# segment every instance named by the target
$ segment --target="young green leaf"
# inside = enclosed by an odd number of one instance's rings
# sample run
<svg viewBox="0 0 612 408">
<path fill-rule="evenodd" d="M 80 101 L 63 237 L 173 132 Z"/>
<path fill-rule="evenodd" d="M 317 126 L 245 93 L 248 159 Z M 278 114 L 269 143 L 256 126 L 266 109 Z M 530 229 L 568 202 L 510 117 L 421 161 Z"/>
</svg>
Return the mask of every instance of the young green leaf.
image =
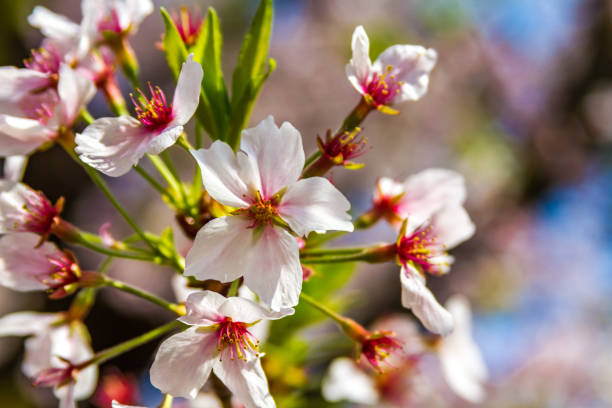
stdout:
<svg viewBox="0 0 612 408">
<path fill-rule="evenodd" d="M 166 10 L 162 6 L 160 10 L 166 29 L 163 41 L 164 50 L 168 64 L 176 82 L 179 75 L 183 64 L 188 56 L 188 52 L 172 19 Z"/>
</svg>

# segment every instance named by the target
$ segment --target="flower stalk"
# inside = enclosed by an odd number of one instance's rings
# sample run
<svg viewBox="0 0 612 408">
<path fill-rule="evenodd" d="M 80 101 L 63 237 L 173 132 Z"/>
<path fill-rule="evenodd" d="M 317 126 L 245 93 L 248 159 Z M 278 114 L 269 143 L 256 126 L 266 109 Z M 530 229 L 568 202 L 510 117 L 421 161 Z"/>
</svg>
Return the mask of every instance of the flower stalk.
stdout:
<svg viewBox="0 0 612 408">
<path fill-rule="evenodd" d="M 185 312 L 183 306 L 170 302 L 169 302 L 141 289 L 136 288 L 125 283 L 105 276 L 102 284 L 139 297 L 164 308 L 182 316 Z"/>
</svg>

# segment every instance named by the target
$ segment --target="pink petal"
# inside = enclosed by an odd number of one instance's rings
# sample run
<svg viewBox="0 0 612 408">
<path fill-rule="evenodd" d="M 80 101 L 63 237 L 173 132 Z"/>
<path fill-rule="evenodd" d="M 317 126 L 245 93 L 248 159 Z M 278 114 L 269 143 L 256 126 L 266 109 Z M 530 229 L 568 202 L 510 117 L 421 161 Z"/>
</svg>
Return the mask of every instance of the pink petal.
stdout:
<svg viewBox="0 0 612 408">
<path fill-rule="evenodd" d="M 380 396 L 373 377 L 361 369 L 351 358 L 344 357 L 333 360 L 323 381 L 322 388 L 322 394 L 327 401 L 334 402 L 339 402 L 344 400 L 359 404 L 370 405 L 374 406 L 378 403 Z"/>
<path fill-rule="evenodd" d="M 444 207 L 434 214 L 431 220 L 436 237 L 449 249 L 453 248 L 473 236 L 475 232 L 475 227 L 465 209 L 460 204 L 452 204 Z"/>
<path fill-rule="evenodd" d="M 173 335 L 161 344 L 150 371 L 150 383 L 163 392 L 178 397 L 194 399 L 209 377 L 213 364 L 218 361 L 216 333 L 203 331 L 196 327 L 192 327 L 180 333 Z"/>
<path fill-rule="evenodd" d="M 436 334 L 447 335 L 453 330 L 454 324 L 452 315 L 438 303 L 431 291 L 425 285 L 424 280 L 417 270 L 409 266 L 406 268 L 402 268 L 400 272 L 400 278 L 402 286 L 402 304 L 405 308 L 410 309 L 428 330 Z"/>
<path fill-rule="evenodd" d="M 227 299 L 222 295 L 218 293 L 210 291 L 199 291 L 189 294 L 185 303 L 187 314 L 178 319 L 184 323 L 190 325 L 207 326 L 214 325 L 225 316 L 224 314 L 219 312 L 220 307 Z"/>
<path fill-rule="evenodd" d="M 0 238 L 0 284 L 11 289 L 19 291 L 28 291 L 45 290 L 48 286 L 41 282 L 41 278 L 47 275 L 51 268 L 48 257 L 59 257 L 61 253 L 54 244 L 45 241 L 40 247 L 35 248 L 41 238 L 38 235 L 30 233 L 14 233 Z"/>
<path fill-rule="evenodd" d="M 235 321 L 247 323 L 253 323 L 260 320 L 275 320 L 293 314 L 294 310 L 291 308 L 285 309 L 279 312 L 271 311 L 265 308 L 251 300 L 240 297 L 228 297 L 219 309 L 220 314 L 230 317 Z"/>
<path fill-rule="evenodd" d="M 202 173 L 203 184 L 206 190 L 214 199 L 222 204 L 232 207 L 247 207 L 250 203 L 247 198 L 250 196 L 249 187 L 245 182 L 242 175 L 243 171 L 239 160 L 230 147 L 226 143 L 219 141 L 215 141 L 209 149 L 192 150 L 191 152 L 198 163 Z"/>
<path fill-rule="evenodd" d="M 440 168 L 432 168 L 420 172 L 407 178 L 403 184 L 404 194 L 399 203 L 402 219 L 411 216 L 416 216 L 424 219 L 428 219 L 437 211 L 444 206 L 450 204 L 461 204 L 465 201 L 466 195 L 466 191 L 464 179 L 462 175 L 454 171 Z"/>
<path fill-rule="evenodd" d="M 0 320 L 0 336 L 24 336 L 39 333 L 49 329 L 51 324 L 61 319 L 62 315 L 57 313 L 18 312 L 3 316 Z"/>
<path fill-rule="evenodd" d="M 37 149 L 40 145 L 51 140 L 55 137 L 55 133 L 42 124 L 37 120 L 14 116 L 6 115 L 0 115 L 0 157 L 16 155 L 26 155 Z"/>
<path fill-rule="evenodd" d="M 258 357 L 247 362 L 237 359 L 236 360 L 228 359 L 216 363 L 213 368 L 214 372 L 239 401 L 248 408 L 276 408 L 275 403 L 269 391 L 266 377 Z"/>
<path fill-rule="evenodd" d="M 280 311 L 294 306 L 298 303 L 302 285 L 302 270 L 299 260 L 299 252 L 296 239 L 284 229 L 277 227 L 266 227 L 257 240 L 248 250 L 249 261 L 244 273 L 244 284 L 259 296 L 261 300 L 274 311 Z"/>
<path fill-rule="evenodd" d="M 280 128 L 277 127 L 271 115 L 254 127 L 243 131 L 240 148 L 247 156 L 252 165 L 253 169 L 257 169 L 261 183 L 261 193 L 264 199 L 267 199 L 284 187 L 296 181 L 300 176 L 304 165 L 305 159 L 301 136 L 298 130 L 288 122 L 284 122 Z"/>
<path fill-rule="evenodd" d="M 253 229 L 249 228 L 251 222 L 239 216 L 228 216 L 217 218 L 207 223 L 197 234 L 193 246 L 187 254 L 186 261 L 185 276 L 193 276 L 200 280 L 213 279 L 223 282 L 231 282 L 247 272 L 248 259 L 253 249 Z"/>
<path fill-rule="evenodd" d="M 93 97 L 96 91 L 96 87 L 91 80 L 80 75 L 66 64 L 62 64 L 59 71 L 58 92 L 61 103 L 61 124 L 65 126 L 70 127 L 79 115 L 81 111 Z"/>
<path fill-rule="evenodd" d="M 278 208 L 279 214 L 289 225 L 294 232 L 300 236 L 307 236 L 311 231 L 323 232 L 330 230 L 353 231 L 353 225 L 351 221 L 351 217 L 347 212 L 350 208 L 350 203 L 339 190 L 338 190 L 326 179 L 318 176 L 299 180 L 288 187 Z"/>
<path fill-rule="evenodd" d="M 70 20 L 66 17 L 55 13 L 42 6 L 36 6 L 28 17 L 28 23 L 33 27 L 40 29 L 41 33 L 46 37 L 59 40 L 67 40 L 78 36 L 80 31 L 80 26 Z"/>
<path fill-rule="evenodd" d="M 364 94 L 363 86 L 368 80 L 372 66 L 369 54 L 369 39 L 362 25 L 356 27 L 353 33 L 351 45 L 352 51 L 352 58 L 349 64 L 348 63 L 345 70 L 348 78 L 351 83 L 360 93 Z"/>
<path fill-rule="evenodd" d="M 76 135 L 75 139 L 76 145 L 75 152 L 79 154 L 82 161 L 94 168 L 110 176 L 117 177 L 126 173 L 137 163 L 147 150 L 153 136 L 145 131 L 140 125 L 140 121 L 128 116 L 120 116 L 122 117 L 97 119 L 80 134 Z"/>
<path fill-rule="evenodd" d="M 410 100 L 415 101 L 421 98 L 427 91 L 429 80 L 429 74 L 434 67 L 437 59 L 437 54 L 435 50 L 413 45 L 395 45 L 386 49 L 377 59 L 373 65 L 372 70 L 381 74 L 385 73 L 388 66 L 392 67 L 388 75 L 394 75 L 396 80 L 403 82 L 400 93 L 393 99 L 393 103 L 398 103 Z"/>
<path fill-rule="evenodd" d="M 193 115 L 198 105 L 201 90 L 201 86 L 203 75 L 203 71 L 201 65 L 197 62 L 193 61 L 193 54 L 190 54 L 187 59 L 183 64 L 181 71 L 179 75 L 173 101 L 173 112 L 175 117 L 174 121 L 178 124 L 183 125 L 187 123 Z"/>
</svg>

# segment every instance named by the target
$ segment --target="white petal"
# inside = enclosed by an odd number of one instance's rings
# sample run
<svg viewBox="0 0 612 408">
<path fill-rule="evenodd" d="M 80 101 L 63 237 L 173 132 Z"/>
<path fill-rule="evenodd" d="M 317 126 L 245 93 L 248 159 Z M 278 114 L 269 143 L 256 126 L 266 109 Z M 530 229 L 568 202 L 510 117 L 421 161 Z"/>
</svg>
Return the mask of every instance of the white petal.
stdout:
<svg viewBox="0 0 612 408">
<path fill-rule="evenodd" d="M 175 297 L 176 301 L 181 302 L 185 302 L 188 296 L 192 293 L 199 292 L 201 289 L 192 288 L 188 286 L 189 280 L 182 275 L 176 274 L 171 278 L 171 284 Z"/>
<path fill-rule="evenodd" d="M 245 266 L 244 277 L 244 284 L 259 296 L 261 300 L 273 310 L 278 311 L 293 307 L 298 303 L 302 285 L 302 269 L 299 260 L 299 251 L 296 239 L 284 229 L 276 227 L 265 227 L 259 238 L 253 246 L 244 252 L 248 251 L 249 263 Z"/>
<path fill-rule="evenodd" d="M 302 237 L 313 231 L 322 232 L 329 230 L 353 231 L 354 227 L 351 221 L 351 217 L 347 212 L 350 208 L 350 203 L 339 190 L 326 179 L 318 176 L 300 180 L 290 185 L 284 195 L 278 208 L 279 214 L 289 225 L 294 232 Z"/>
<path fill-rule="evenodd" d="M 216 361 L 213 368 L 214 372 L 225 385 L 246 408 L 276 408 L 275 403 L 269 391 L 266 377 L 259 358 L 253 359 L 247 362 L 238 359 L 234 360 L 227 358 L 220 362 Z"/>
<path fill-rule="evenodd" d="M 288 122 L 284 122 L 280 128 L 277 127 L 271 115 L 254 127 L 243 131 L 240 148 L 246 154 L 254 169 L 257 169 L 261 183 L 261 193 L 264 199 L 268 199 L 281 189 L 296 181 L 300 176 L 304 165 L 305 159 L 301 136 L 298 130 Z"/>
<path fill-rule="evenodd" d="M 126 1 L 129 12 L 129 18 L 132 25 L 130 29 L 131 34 L 135 33 L 138 27 L 143 20 L 154 11 L 154 6 L 151 0 L 128 0 Z"/>
<path fill-rule="evenodd" d="M 369 77 L 372 67 L 371 61 L 369 55 L 369 39 L 363 27 L 360 24 L 354 31 L 351 44 L 352 50 L 352 58 L 345 68 L 348 79 L 351 83 L 360 93 L 364 94 L 363 87 Z"/>
<path fill-rule="evenodd" d="M 81 111 L 93 97 L 96 91 L 96 87 L 91 80 L 80 75 L 66 64 L 62 64 L 59 71 L 58 92 L 62 106 L 62 118 L 61 124 L 70 127 Z"/>
<path fill-rule="evenodd" d="M 181 71 L 179 75 L 173 101 L 173 111 L 176 123 L 183 125 L 187 123 L 193 115 L 198 105 L 201 90 L 201 86 L 203 75 L 203 71 L 201 65 L 197 62 L 193 61 L 193 54 L 190 54 L 187 59 L 183 64 Z"/>
<path fill-rule="evenodd" d="M 89 343 L 89 335 L 86 328 L 83 323 L 75 321 L 68 325 L 63 325 L 51 331 L 51 337 L 52 347 L 51 349 L 52 365 L 56 367 L 66 364 L 57 357 L 60 357 L 74 363 L 84 362 L 93 356 L 93 352 Z M 98 372 L 97 366 L 93 365 L 78 373 L 74 384 L 71 391 L 73 400 L 81 400 L 89 398 L 95 390 L 97 384 Z M 55 395 L 59 398 L 66 398 L 69 391 L 68 387 L 61 387 L 55 390 Z"/>
<path fill-rule="evenodd" d="M 5 160 L 4 167 L 4 178 L 11 181 L 21 181 L 24 175 L 25 171 L 28 161 L 28 156 L 20 155 L 16 155 L 12 156 L 8 156 Z"/>
<path fill-rule="evenodd" d="M 0 68 L 0 107 L 3 113 L 11 113 L 4 110 L 10 108 L 4 105 L 8 102 L 14 103 L 26 94 L 34 90 L 42 89 L 52 84 L 49 75 L 30 69 L 21 68 L 21 69 L 11 66 L 4 66 Z"/>
<path fill-rule="evenodd" d="M 392 198 L 396 196 L 404 193 L 404 185 L 390 178 L 386 177 L 383 177 L 377 180 L 376 188 L 374 192 L 374 199 Z"/>
<path fill-rule="evenodd" d="M 201 331 L 196 327 L 192 327 L 180 333 L 173 335 L 162 343 L 157 353 L 150 371 L 150 383 L 163 392 L 178 397 L 195 398 L 208 378 L 212 367 L 217 358 L 217 345 L 215 333 Z"/>
<path fill-rule="evenodd" d="M 407 269 L 402 268 L 400 272 L 400 278 L 402 286 L 402 304 L 405 308 L 410 309 L 429 331 L 445 336 L 453 330 L 454 324 L 452 315 L 438 303 L 431 291 L 425 285 L 424 279 L 420 276 L 419 272 L 409 266 Z"/>
<path fill-rule="evenodd" d="M 0 336 L 24 336 L 39 333 L 50 329 L 51 324 L 61 319 L 62 315 L 57 313 L 18 312 L 3 316 L 0 320 Z"/>
<path fill-rule="evenodd" d="M 430 217 L 443 206 L 451 204 L 462 204 L 465 200 L 466 192 L 464 179 L 462 175 L 451 170 L 436 168 L 432 168 L 420 172 L 407 178 L 404 183 L 404 194 L 399 203 L 400 217 L 405 218 L 411 216 L 417 216 L 425 219 Z"/>
<path fill-rule="evenodd" d="M 419 99 L 426 93 L 429 81 L 429 74 L 434 67 L 437 59 L 437 54 L 435 50 L 413 45 L 395 45 L 386 49 L 377 59 L 374 63 L 372 69 L 377 72 L 382 73 L 386 72 L 387 67 L 391 66 L 393 68 L 389 71 L 389 75 L 394 75 L 396 80 L 403 82 L 400 93 L 393 99 L 393 103 L 398 103 L 410 100 L 415 101 Z"/>
<path fill-rule="evenodd" d="M 223 319 L 225 315 L 219 311 L 220 307 L 227 300 L 224 296 L 218 293 L 211 291 L 197 291 L 188 296 L 185 304 L 186 308 L 186 314 L 178 319 L 188 325 L 209 326 L 214 324 Z"/>
<path fill-rule="evenodd" d="M 35 248 L 41 238 L 38 235 L 30 233 L 14 233 L 0 238 L 0 284 L 11 289 L 19 291 L 26 291 L 45 290 L 48 286 L 40 281 L 48 275 L 51 269 L 51 265 L 48 259 L 50 257 L 56 258 L 62 255 L 55 245 L 49 242 L 44 242 L 40 247 Z"/>
<path fill-rule="evenodd" d="M 452 204 L 446 206 L 441 209 L 432 217 L 431 222 L 434 227 L 434 231 L 438 239 L 445 244 L 448 249 L 452 248 L 472 237 L 475 231 L 475 227 L 465 209 L 460 204 Z"/>
<path fill-rule="evenodd" d="M 32 192 L 26 185 L 12 181 L 4 180 L 0 180 L 0 235 L 15 230 L 15 225 L 21 225 L 26 219 L 27 212 L 24 208 L 27 204 L 26 199 Z"/>
<path fill-rule="evenodd" d="M 183 132 L 183 125 L 176 125 L 175 123 L 171 123 L 171 124 L 158 134 L 153 135 L 148 146 L 147 145 L 146 154 L 156 155 L 160 153 L 169 147 L 173 145 Z"/>
<path fill-rule="evenodd" d="M 458 395 L 471 402 L 476 403 L 481 402 L 484 398 L 484 388 L 482 384 L 488 377 L 488 372 L 480 351 L 472 336 L 471 329 L 471 313 L 469 304 L 465 296 L 455 295 L 446 302 L 447 308 L 455 320 L 455 330 L 441 342 L 441 346 L 438 352 L 444 377 L 448 384 Z"/>
<path fill-rule="evenodd" d="M 36 6 L 28 17 L 28 23 L 32 26 L 39 29 L 45 37 L 61 40 L 71 39 L 78 36 L 80 29 L 79 25 L 73 22 L 66 17 L 55 13 L 42 6 Z"/>
<path fill-rule="evenodd" d="M 209 149 L 190 150 L 192 154 L 198 163 L 202 173 L 203 184 L 205 189 L 214 199 L 222 204 L 232 207 L 248 207 L 249 189 L 241 177 L 241 168 L 238 159 L 230 147 L 226 143 L 219 141 L 215 141 Z"/>
<path fill-rule="evenodd" d="M 219 309 L 220 314 L 231 318 L 235 321 L 247 323 L 253 323 L 259 320 L 275 320 L 294 313 L 292 308 L 285 309 L 279 312 L 271 311 L 265 308 L 251 300 L 239 297 L 228 297 L 223 303 Z"/>
<path fill-rule="evenodd" d="M 57 135 L 37 120 L 7 115 L 0 115 L 0 157 L 5 157 L 15 155 L 26 155 L 37 149 L 40 145 L 53 139 Z"/>
<path fill-rule="evenodd" d="M 97 119 L 80 134 L 76 135 L 75 139 L 76 145 L 75 152 L 79 154 L 82 161 L 94 168 L 110 176 L 117 177 L 126 173 L 137 163 L 147 150 L 153 136 L 144 130 L 137 119 L 127 116 Z"/>
<path fill-rule="evenodd" d="M 373 378 L 364 372 L 349 358 L 344 357 L 335 359 L 330 365 L 322 384 L 322 395 L 327 401 L 334 402 L 339 402 L 344 400 L 359 404 L 376 405 L 380 397 Z"/>
<path fill-rule="evenodd" d="M 187 255 L 184 276 L 193 276 L 200 280 L 214 279 L 224 282 L 231 282 L 244 274 L 249 254 L 252 249 L 253 235 L 253 230 L 249 228 L 251 222 L 239 216 L 228 216 L 217 218 L 207 223 L 197 234 L 192 247 Z"/>
</svg>

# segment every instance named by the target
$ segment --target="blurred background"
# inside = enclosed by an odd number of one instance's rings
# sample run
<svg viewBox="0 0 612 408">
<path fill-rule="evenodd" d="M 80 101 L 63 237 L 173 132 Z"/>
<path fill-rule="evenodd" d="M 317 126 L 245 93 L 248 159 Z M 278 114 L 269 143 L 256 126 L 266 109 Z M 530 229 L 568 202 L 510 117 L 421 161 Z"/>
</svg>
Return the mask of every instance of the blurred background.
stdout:
<svg viewBox="0 0 612 408">
<path fill-rule="evenodd" d="M 254 125 L 271 113 L 278 123 L 288 120 L 302 132 L 307 153 L 315 150 L 315 136 L 338 127 L 360 98 L 345 77 L 344 68 L 351 56 L 350 41 L 354 26 L 363 24 L 370 37 L 372 59 L 392 44 L 418 44 L 438 50 L 439 60 L 432 74 L 428 94 L 418 102 L 399 105 L 400 116 L 388 116 L 374 111 L 361 126 L 371 150 L 359 160 L 367 165 L 364 170 L 333 169 L 331 179 L 352 201 L 354 215 L 368 209 L 376 178 L 385 176 L 401 179 L 429 167 L 444 167 L 462 172 L 468 183 L 467 208 L 478 228 L 475 237 L 452 252 L 457 260 L 450 275 L 428 281 L 440 301 L 457 292 L 469 296 L 474 310 L 474 334 L 491 373 L 484 407 L 612 407 L 612 155 L 612 2 L 607 0 L 377 0 L 277 0 L 271 52 L 279 65 L 264 87 L 250 122 Z M 129 232 L 88 178 L 58 147 L 33 156 L 24 181 L 52 198 L 66 197 L 65 219 L 93 232 L 106 222 L 112 222 L 111 232 L 120 238 Z M 104 290 L 87 321 L 96 351 L 141 333 L 173 318 L 139 300 Z M 0 0 L 0 65 L 18 65 L 41 40 L 39 32 L 27 25 L 26 17 L 37 3 L 80 22 L 80 0 L 33 1 Z M 402 311 L 396 265 L 360 267 L 345 291 L 351 298 L 350 315 L 365 324 L 387 314 Z M 0 407 L 55 406 L 45 390 L 34 390 L 19 369 L 23 348 L 21 339 L 0 339 Z M 257 5 L 257 1 L 222 0 L 189 2 L 157 1 L 155 5 L 178 11 L 179 6 L 215 7 L 221 20 L 224 39 L 223 59 L 226 78 L 230 78 L 241 41 Z M 150 229 L 158 233 L 173 221 L 173 215 L 136 174 L 131 174 L 108 182 L 128 208 Z M 123 387 L 122 382 L 137 385 L 140 402 L 154 405 L 161 398 L 145 377 L 157 344 L 153 343 L 113 360 L 101 368 L 112 387 Z M 157 11 L 146 20 L 132 41 L 142 68 L 141 77 L 172 93 L 173 86 L 163 53 L 154 45 L 161 37 L 163 24 Z M 111 274 L 171 299 L 170 271 L 126 260 L 115 264 Z M 18 310 L 63 310 L 68 302 L 47 301 L 44 295 L 14 294 L 0 287 L 0 316 Z M 394 241 L 394 232 L 382 225 L 373 230 L 350 235 L 355 243 Z M 103 99 L 97 96 L 89 110 L 96 117 L 109 114 Z M 173 151 L 186 177 L 191 177 L 193 169 L 181 150 Z M 95 268 L 100 260 L 81 250 L 77 254 L 85 268 Z M 103 397 L 79 405 L 106 407 Z M 467 404 L 450 396 L 448 406 Z M 124 93 L 132 91 L 121 77 Z M 181 237 L 180 243 L 188 250 L 188 240 Z M 127 378 L 112 377 L 119 372 L 127 373 Z"/>
</svg>

